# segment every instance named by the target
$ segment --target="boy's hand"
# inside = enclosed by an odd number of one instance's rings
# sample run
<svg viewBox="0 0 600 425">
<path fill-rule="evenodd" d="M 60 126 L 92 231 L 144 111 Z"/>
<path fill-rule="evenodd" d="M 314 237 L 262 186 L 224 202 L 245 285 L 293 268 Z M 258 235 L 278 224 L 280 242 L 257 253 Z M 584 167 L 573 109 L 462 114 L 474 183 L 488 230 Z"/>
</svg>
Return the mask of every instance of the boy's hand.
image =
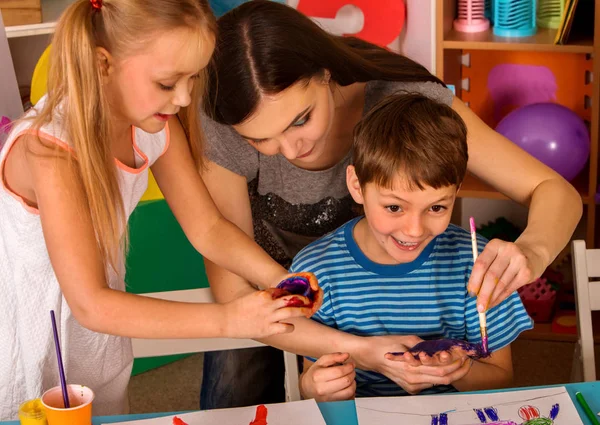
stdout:
<svg viewBox="0 0 600 425">
<path fill-rule="evenodd" d="M 433 357 L 424 357 L 423 361 L 414 358 L 412 354 L 407 353 L 408 349 L 414 346 L 423 340 L 417 336 L 411 335 L 402 336 L 396 335 L 366 337 L 363 346 L 368 348 L 359 351 L 357 359 L 362 369 L 379 372 L 412 394 L 416 394 L 425 389 L 437 385 L 447 385 L 465 376 L 469 372 L 471 361 L 459 351 L 451 353 L 440 353 Z M 390 352 L 405 352 L 402 357 L 389 355 Z"/>
<path fill-rule="evenodd" d="M 356 389 L 355 374 L 355 368 L 353 363 L 349 362 L 345 363 L 349 358 L 349 353 L 335 353 L 325 355 L 321 357 L 305 372 L 301 375 L 300 387 L 303 397 L 307 399 L 314 398 L 318 402 L 348 400 L 354 398 Z"/>
<path fill-rule="evenodd" d="M 414 353 L 407 352 L 397 355 L 390 353 L 385 354 L 386 359 L 394 361 L 402 361 L 414 366 L 424 365 L 429 366 L 443 366 L 451 364 L 458 360 L 464 361 L 469 357 L 467 356 L 474 354 L 472 351 L 467 351 L 458 347 L 454 347 L 449 351 L 443 351 L 436 353 L 432 356 L 430 356 L 423 352 L 418 353 L 416 359 Z"/>
<path fill-rule="evenodd" d="M 310 315 L 310 309 L 301 307 L 285 307 L 293 296 L 285 296 L 274 300 L 268 291 L 257 291 L 222 305 L 224 310 L 224 337 L 239 338 L 264 338 L 272 335 L 292 332 L 294 328 L 292 324 L 285 323 L 285 320 L 295 317 Z"/>
<path fill-rule="evenodd" d="M 452 357 L 446 358 L 442 364 L 435 357 L 430 357 L 431 364 L 437 363 L 439 365 L 426 365 L 417 360 L 410 353 L 406 353 L 402 356 L 387 356 L 389 362 L 395 364 L 389 368 L 393 371 L 394 378 L 386 374 L 392 380 L 410 394 L 418 394 L 423 390 L 438 385 L 449 385 L 458 380 L 462 379 L 470 370 L 473 360 L 467 357 L 459 357 L 455 360 L 451 361 Z"/>
<path fill-rule="evenodd" d="M 470 294 L 477 295 L 477 305 L 478 311 L 483 312 L 497 305 L 515 291 L 539 277 L 547 265 L 543 258 L 524 244 L 508 242 L 493 238 L 486 246 L 474 264 L 467 288 Z"/>
</svg>

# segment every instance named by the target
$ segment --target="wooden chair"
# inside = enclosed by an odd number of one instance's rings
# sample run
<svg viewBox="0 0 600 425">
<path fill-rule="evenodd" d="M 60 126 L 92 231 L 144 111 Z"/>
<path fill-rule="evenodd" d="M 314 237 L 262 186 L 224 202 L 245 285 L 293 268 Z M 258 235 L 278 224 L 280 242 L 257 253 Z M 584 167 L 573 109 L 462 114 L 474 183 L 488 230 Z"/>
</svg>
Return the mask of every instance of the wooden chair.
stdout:
<svg viewBox="0 0 600 425">
<path fill-rule="evenodd" d="M 213 351 L 247 348 L 265 346 L 261 343 L 250 339 L 216 338 L 182 339 L 137 339 L 132 339 L 134 357 L 139 358 Z M 209 287 L 200 289 L 161 292 L 142 294 L 145 296 L 174 301 L 206 303 L 215 302 Z M 294 353 L 284 352 L 286 401 L 297 401 L 301 400 L 299 389 L 299 378 L 297 358 Z"/>
<path fill-rule="evenodd" d="M 574 240 L 572 244 L 572 251 L 574 286 L 577 305 L 576 309 L 577 313 L 578 339 L 573 360 L 572 381 L 596 381 L 594 349 L 594 339 L 592 323 L 592 311 L 600 310 L 600 281 L 596 278 L 600 278 L 600 249 L 586 249 L 586 243 L 582 240 Z"/>
</svg>

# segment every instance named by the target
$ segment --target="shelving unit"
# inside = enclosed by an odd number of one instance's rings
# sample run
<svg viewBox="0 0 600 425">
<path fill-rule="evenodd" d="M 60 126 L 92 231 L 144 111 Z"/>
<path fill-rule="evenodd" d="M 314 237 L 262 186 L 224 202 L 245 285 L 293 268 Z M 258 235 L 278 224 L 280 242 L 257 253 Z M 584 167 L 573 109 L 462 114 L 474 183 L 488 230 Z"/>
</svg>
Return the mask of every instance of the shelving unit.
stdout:
<svg viewBox="0 0 600 425">
<path fill-rule="evenodd" d="M 586 240 L 588 247 L 594 247 L 598 242 L 595 231 L 597 218 L 595 196 L 598 189 L 598 157 L 600 105 L 600 0 L 595 0 L 595 22 L 593 39 L 573 39 L 566 45 L 557 45 L 553 43 L 556 30 L 538 29 L 538 33 L 532 37 L 516 38 L 507 38 L 495 36 L 491 28 L 487 31 L 473 34 L 460 33 L 454 30 L 452 26 L 456 13 L 456 0 L 437 0 L 436 9 L 436 75 L 446 83 L 455 85 L 457 94 L 460 98 L 462 91 L 462 60 L 463 50 L 522 51 L 588 54 L 593 61 L 591 101 L 589 107 L 591 111 L 590 129 L 591 143 L 589 164 L 587 176 L 580 177 L 572 183 L 581 194 L 586 212 L 584 216 L 586 232 Z M 468 175 L 458 196 L 466 198 L 497 199 L 508 199 L 472 175 Z"/>
<path fill-rule="evenodd" d="M 32 36 L 49 34 L 53 33 L 56 25 L 56 21 L 60 15 L 73 0 L 42 0 L 42 23 L 36 24 L 13 26 L 6 26 L 6 33 L 8 38 L 27 37 Z"/>
<path fill-rule="evenodd" d="M 592 88 L 589 106 L 591 146 L 588 170 L 571 182 L 577 189 L 581 195 L 585 210 L 581 225 L 585 226 L 586 240 L 588 247 L 598 246 L 600 240 L 596 235 L 596 220 L 600 220 L 600 209 L 596 208 L 596 195 L 598 188 L 598 156 L 600 109 L 600 0 L 595 0 L 594 33 L 593 39 L 571 39 L 568 45 L 555 45 L 553 40 L 557 30 L 539 29 L 537 34 L 531 37 L 519 38 L 507 38 L 495 36 L 491 28 L 486 32 L 471 34 L 461 33 L 453 30 L 452 26 L 456 11 L 456 0 L 437 0 L 436 9 L 436 72 L 438 77 L 447 83 L 455 85 L 457 95 L 461 97 L 463 85 L 462 65 L 463 50 L 482 50 L 495 51 L 567 53 L 588 55 L 592 61 Z M 465 198 L 494 199 L 508 199 L 475 176 L 468 174 L 458 196 Z M 536 324 L 534 329 L 523 333 L 521 337 L 525 339 L 576 342 L 576 335 L 553 333 L 551 323 Z M 595 342 L 600 344 L 600 315 L 594 315 Z"/>
</svg>

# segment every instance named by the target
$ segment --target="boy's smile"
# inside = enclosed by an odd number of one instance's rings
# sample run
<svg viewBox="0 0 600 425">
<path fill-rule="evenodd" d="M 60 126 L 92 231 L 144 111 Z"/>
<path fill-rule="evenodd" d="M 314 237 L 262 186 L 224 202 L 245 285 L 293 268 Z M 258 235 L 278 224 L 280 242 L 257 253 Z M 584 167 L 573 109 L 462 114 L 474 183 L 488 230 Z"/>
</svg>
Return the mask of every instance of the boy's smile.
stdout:
<svg viewBox="0 0 600 425">
<path fill-rule="evenodd" d="M 438 235 L 444 232 L 449 225 L 452 211 L 456 197 L 457 189 L 454 185 L 436 189 L 425 185 L 423 191 L 416 187 L 413 188 L 399 175 L 394 181 L 391 189 L 383 188 L 374 183 L 368 183 L 362 188 L 352 184 L 353 169 L 349 174 L 349 189 L 354 199 L 364 207 L 365 217 L 354 227 L 354 238 L 365 255 L 372 261 L 382 264 L 398 264 L 413 262 L 431 241 Z"/>
</svg>

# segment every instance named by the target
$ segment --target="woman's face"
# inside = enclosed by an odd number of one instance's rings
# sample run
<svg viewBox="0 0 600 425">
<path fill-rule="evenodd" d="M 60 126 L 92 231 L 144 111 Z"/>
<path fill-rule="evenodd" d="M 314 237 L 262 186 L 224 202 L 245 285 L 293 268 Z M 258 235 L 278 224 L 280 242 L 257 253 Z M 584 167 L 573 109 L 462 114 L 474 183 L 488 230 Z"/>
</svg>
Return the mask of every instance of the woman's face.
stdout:
<svg viewBox="0 0 600 425">
<path fill-rule="evenodd" d="M 304 81 L 299 82 L 278 94 L 263 96 L 255 113 L 245 121 L 232 127 L 261 153 L 268 156 L 280 154 L 296 165 L 302 167 L 309 167 L 319 159 L 325 149 L 325 144 L 332 125 L 334 113 L 334 100 L 328 81 L 318 77 L 311 79 L 308 83 Z"/>
</svg>

